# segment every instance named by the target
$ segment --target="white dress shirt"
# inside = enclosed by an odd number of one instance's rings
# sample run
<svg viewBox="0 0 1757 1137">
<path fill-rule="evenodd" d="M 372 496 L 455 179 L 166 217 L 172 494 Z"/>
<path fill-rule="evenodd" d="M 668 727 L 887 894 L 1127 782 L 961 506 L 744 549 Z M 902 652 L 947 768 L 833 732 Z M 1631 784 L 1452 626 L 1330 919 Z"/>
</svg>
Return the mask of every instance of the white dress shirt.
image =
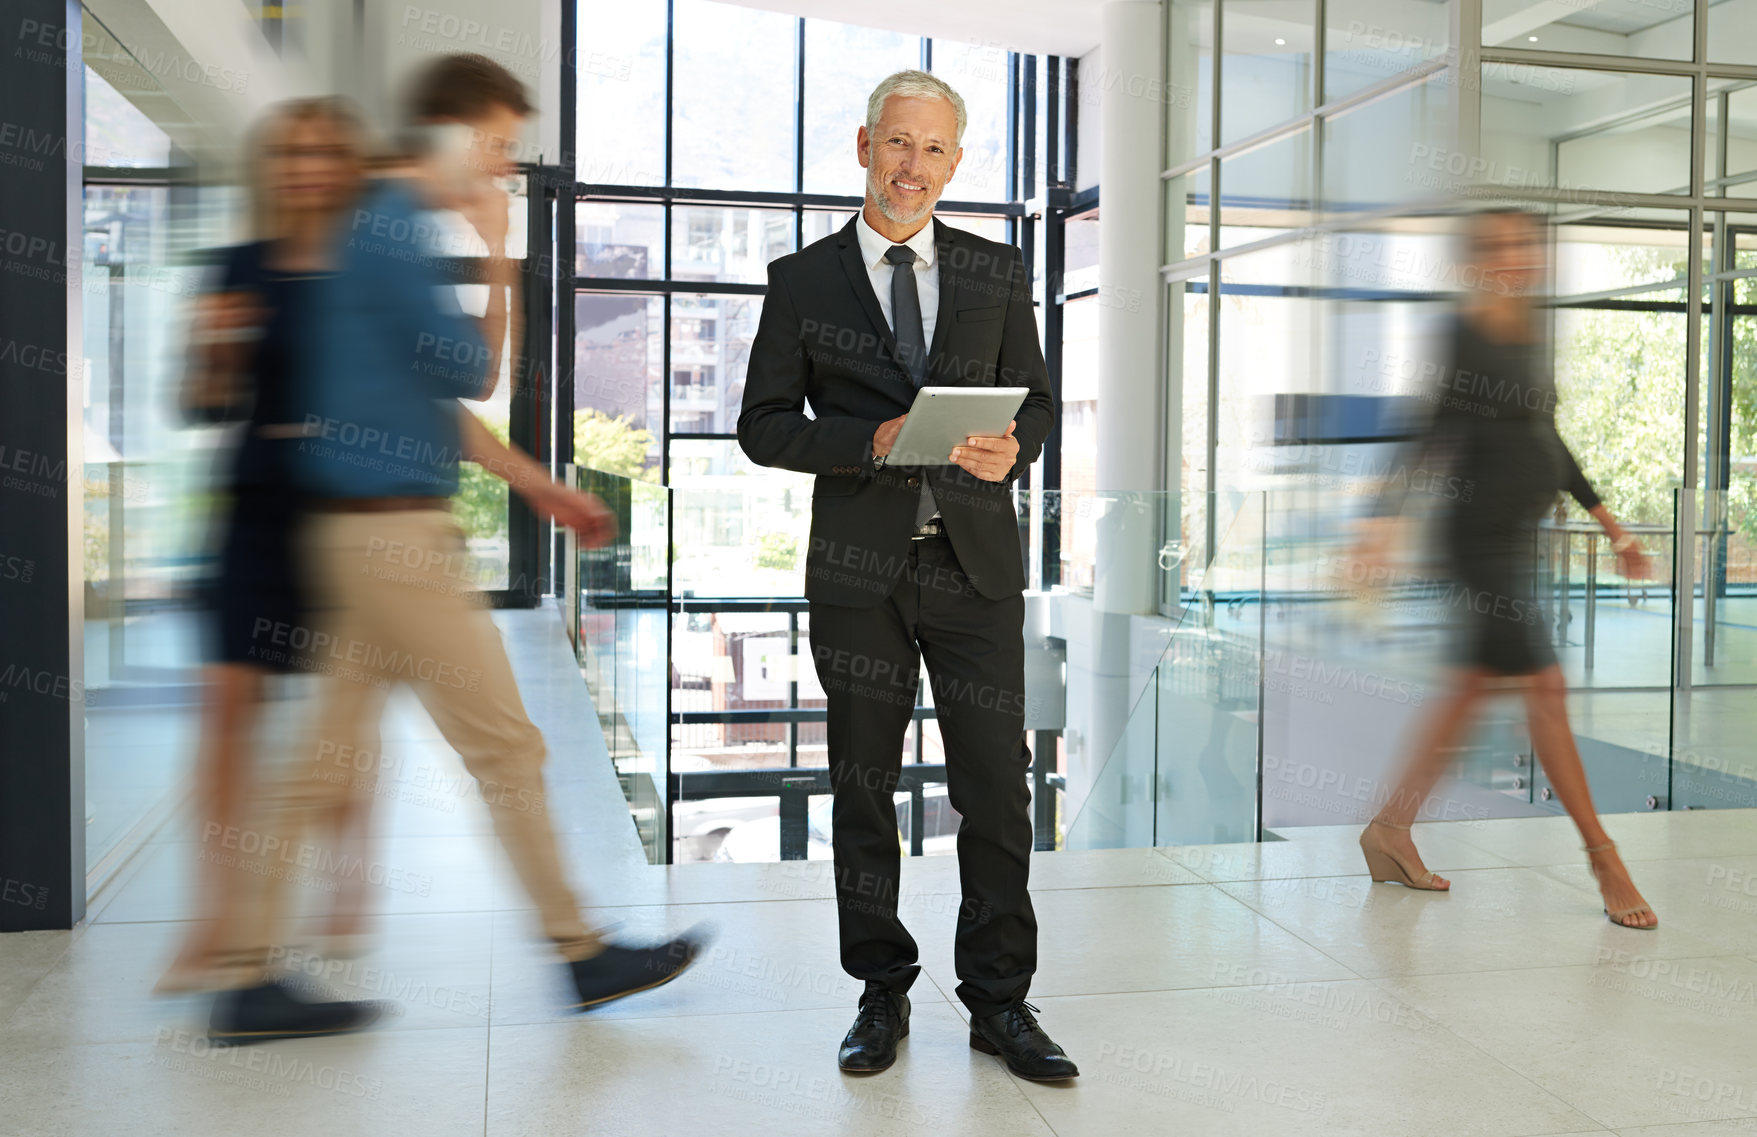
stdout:
<svg viewBox="0 0 1757 1137">
<path fill-rule="evenodd" d="M 863 211 L 857 215 L 856 230 L 864 262 L 887 324 L 895 332 L 895 321 L 892 309 L 892 283 L 894 266 L 885 259 L 890 248 L 899 243 L 908 245 L 917 255 L 914 270 L 920 303 L 924 338 L 923 350 L 932 350 L 939 298 L 939 274 L 934 241 L 934 227 L 930 218 L 917 233 L 904 242 L 894 242 L 881 235 L 868 224 Z"/>
<path fill-rule="evenodd" d="M 856 232 L 869 278 L 887 324 L 895 335 L 895 321 L 892 309 L 892 284 L 895 266 L 885 258 L 894 244 L 905 244 L 915 252 L 917 258 L 913 266 L 921 310 L 923 334 L 923 350 L 930 350 L 933 345 L 939 299 L 939 269 L 934 241 L 934 228 L 931 217 L 918 231 L 904 242 L 894 242 L 878 233 L 866 222 L 863 209 L 856 218 Z M 929 512 L 934 519 L 941 516 L 925 479 L 922 484 L 923 504 L 917 518 Z"/>
</svg>

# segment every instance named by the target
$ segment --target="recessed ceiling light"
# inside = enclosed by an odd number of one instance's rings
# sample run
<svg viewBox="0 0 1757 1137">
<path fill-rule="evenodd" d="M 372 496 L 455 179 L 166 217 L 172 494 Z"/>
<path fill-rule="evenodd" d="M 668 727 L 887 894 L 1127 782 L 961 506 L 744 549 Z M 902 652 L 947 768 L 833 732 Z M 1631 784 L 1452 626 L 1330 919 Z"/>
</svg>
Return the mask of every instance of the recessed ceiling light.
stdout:
<svg viewBox="0 0 1757 1137">
<path fill-rule="evenodd" d="M 1274 41 L 1277 46 L 1281 46 L 1285 45 L 1286 41 L 1284 38 L 1278 38 Z"/>
<path fill-rule="evenodd" d="M 1538 42 L 1538 36 L 1532 35 L 1528 37 L 1528 42 Z"/>
</svg>

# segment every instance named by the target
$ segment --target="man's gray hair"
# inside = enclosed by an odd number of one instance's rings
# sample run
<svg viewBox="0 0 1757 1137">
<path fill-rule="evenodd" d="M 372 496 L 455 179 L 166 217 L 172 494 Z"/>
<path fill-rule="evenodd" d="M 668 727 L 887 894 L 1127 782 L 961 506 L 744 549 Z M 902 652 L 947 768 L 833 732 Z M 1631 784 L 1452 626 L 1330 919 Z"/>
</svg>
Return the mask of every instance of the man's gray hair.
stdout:
<svg viewBox="0 0 1757 1137">
<path fill-rule="evenodd" d="M 950 102 L 956 114 L 957 136 L 953 145 L 959 146 L 968 122 L 967 110 L 963 99 L 950 85 L 928 72 L 910 69 L 897 72 L 882 80 L 868 99 L 866 124 L 869 134 L 875 133 L 886 102 L 892 96 L 933 99 L 942 98 Z"/>
</svg>

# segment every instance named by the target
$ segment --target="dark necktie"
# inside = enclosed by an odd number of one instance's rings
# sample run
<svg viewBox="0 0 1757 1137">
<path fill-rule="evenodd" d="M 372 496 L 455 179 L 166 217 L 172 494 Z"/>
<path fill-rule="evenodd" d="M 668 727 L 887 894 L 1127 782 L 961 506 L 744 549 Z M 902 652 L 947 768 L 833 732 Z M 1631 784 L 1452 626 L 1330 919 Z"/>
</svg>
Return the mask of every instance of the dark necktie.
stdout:
<svg viewBox="0 0 1757 1137">
<path fill-rule="evenodd" d="M 906 245 L 894 245 L 886 252 L 886 258 L 893 266 L 891 289 L 893 330 L 898 361 L 903 363 L 916 387 L 921 387 L 926 376 L 926 358 L 927 350 L 917 282 L 913 266 L 916 259 L 915 251 Z"/>
<path fill-rule="evenodd" d="M 906 245 L 893 245 L 884 256 L 893 266 L 891 288 L 893 333 L 896 343 L 896 358 L 905 366 L 915 387 L 922 387 L 927 375 L 927 348 L 917 282 L 913 266 L 917 258 L 914 250 Z M 924 475 L 915 520 L 917 528 L 938 513 L 936 503 Z"/>
</svg>

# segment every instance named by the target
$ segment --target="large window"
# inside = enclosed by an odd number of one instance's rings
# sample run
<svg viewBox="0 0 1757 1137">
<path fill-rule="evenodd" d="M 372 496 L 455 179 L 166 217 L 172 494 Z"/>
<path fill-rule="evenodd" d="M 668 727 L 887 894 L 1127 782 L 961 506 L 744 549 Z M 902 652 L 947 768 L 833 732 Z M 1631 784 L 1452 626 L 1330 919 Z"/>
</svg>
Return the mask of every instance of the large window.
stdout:
<svg viewBox="0 0 1757 1137">
<path fill-rule="evenodd" d="M 1264 4 L 1257 0 L 1171 0 L 1166 28 L 1167 74 L 1182 77 L 1168 103 L 1166 298 L 1168 382 L 1183 395 L 1182 451 L 1167 474 L 1190 489 L 1270 491 L 1279 587 L 1313 600 L 1324 588 L 1319 565 L 1343 544 L 1414 415 L 1422 378 L 1443 355 L 1445 323 L 1461 293 L 1455 214 L 1483 204 L 1516 204 L 1548 219 L 1551 273 L 1544 286 L 1560 431 L 1610 508 L 1639 531 L 1660 564 L 1657 581 L 1622 580 L 1589 518 L 1570 502 L 1559 503 L 1537 550 L 1548 621 L 1584 718 L 1580 736 L 1599 800 L 1612 810 L 1757 801 L 1757 783 L 1709 786 L 1701 771 L 1737 767 L 1728 715 L 1757 679 L 1739 616 L 1753 601 L 1746 519 L 1757 413 L 1750 397 L 1749 215 L 1735 212 L 1757 185 L 1749 29 L 1757 15 L 1755 0 L 1618 0 L 1561 6 L 1526 0 L 1462 7 L 1433 0 Z M 1517 739 L 1478 764 L 1478 789 L 1550 804 L 1549 788 Z M 1316 616 L 1286 622 L 1287 641 L 1345 651 Z M 1423 633 L 1378 610 L 1355 621 L 1376 635 Z M 1212 519 L 1182 518 L 1188 548 L 1216 539 Z M 1271 719 L 1305 713 L 1272 695 L 1264 713 Z"/>
</svg>

